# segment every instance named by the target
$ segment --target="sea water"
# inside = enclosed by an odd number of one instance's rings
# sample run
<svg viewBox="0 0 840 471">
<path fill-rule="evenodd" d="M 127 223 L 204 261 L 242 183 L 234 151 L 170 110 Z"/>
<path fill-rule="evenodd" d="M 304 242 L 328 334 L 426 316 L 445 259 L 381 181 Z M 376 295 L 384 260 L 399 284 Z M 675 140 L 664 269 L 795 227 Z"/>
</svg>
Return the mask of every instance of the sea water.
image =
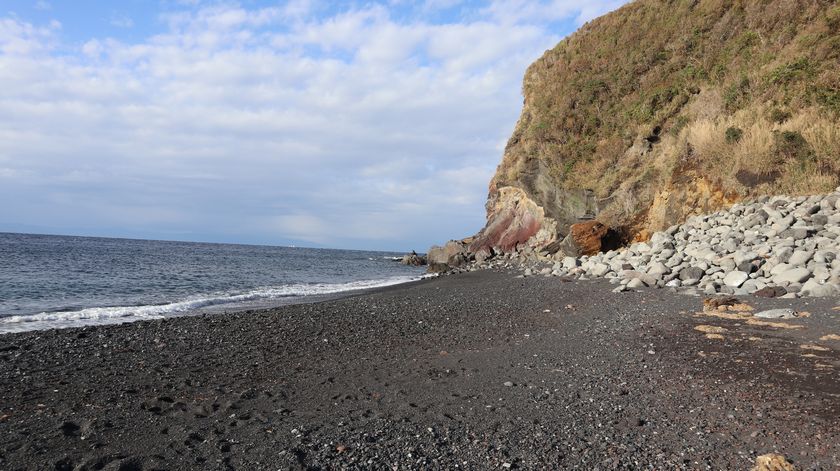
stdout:
<svg viewBox="0 0 840 471">
<path fill-rule="evenodd" d="M 402 254 L 382 252 L 223 244 L 0 233 L 0 333 L 118 323 L 198 313 L 276 306 L 348 291 L 386 286 L 421 279 L 424 269 L 402 265 L 395 260 Z"/>
</svg>

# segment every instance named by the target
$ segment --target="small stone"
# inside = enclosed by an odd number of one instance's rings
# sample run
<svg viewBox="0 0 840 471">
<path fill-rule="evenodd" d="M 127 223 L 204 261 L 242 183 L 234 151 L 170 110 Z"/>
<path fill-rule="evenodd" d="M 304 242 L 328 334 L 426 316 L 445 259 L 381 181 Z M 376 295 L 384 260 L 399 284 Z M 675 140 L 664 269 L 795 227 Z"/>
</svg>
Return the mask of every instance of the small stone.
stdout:
<svg viewBox="0 0 840 471">
<path fill-rule="evenodd" d="M 778 287 L 765 287 L 754 292 L 753 295 L 759 297 L 771 298 L 780 297 L 787 294 L 787 290 L 783 287 L 776 286 Z"/>
<path fill-rule="evenodd" d="M 514 385 L 514 383 L 510 381 L 507 381 L 502 384 L 506 387 L 513 387 Z"/>
<path fill-rule="evenodd" d="M 775 309 L 763 311 L 754 314 L 755 317 L 769 319 L 788 319 L 796 317 L 794 311 L 788 308 L 783 308 L 779 309 Z"/>
</svg>

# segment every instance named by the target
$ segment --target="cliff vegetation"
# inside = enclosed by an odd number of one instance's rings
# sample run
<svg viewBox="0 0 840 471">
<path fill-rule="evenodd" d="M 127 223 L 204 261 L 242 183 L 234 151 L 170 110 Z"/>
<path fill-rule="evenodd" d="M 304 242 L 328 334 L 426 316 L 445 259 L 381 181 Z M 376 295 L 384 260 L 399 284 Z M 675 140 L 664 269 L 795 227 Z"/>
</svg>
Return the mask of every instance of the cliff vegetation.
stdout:
<svg viewBox="0 0 840 471">
<path fill-rule="evenodd" d="M 523 84 L 524 108 L 490 186 L 487 227 L 475 240 L 473 250 L 498 245 L 499 240 L 515 238 L 502 249 L 510 250 L 542 231 L 545 242 L 563 237 L 578 220 L 594 218 L 621 234 L 624 239 L 645 239 L 650 233 L 682 221 L 689 215 L 712 211 L 742 199 L 771 194 L 801 195 L 831 192 L 840 180 L 840 2 L 813 0 L 638 0 L 591 22 L 547 52 L 528 68 Z M 533 204 L 541 209 L 539 226 L 530 221 L 528 230 L 508 227 L 520 207 Z"/>
</svg>

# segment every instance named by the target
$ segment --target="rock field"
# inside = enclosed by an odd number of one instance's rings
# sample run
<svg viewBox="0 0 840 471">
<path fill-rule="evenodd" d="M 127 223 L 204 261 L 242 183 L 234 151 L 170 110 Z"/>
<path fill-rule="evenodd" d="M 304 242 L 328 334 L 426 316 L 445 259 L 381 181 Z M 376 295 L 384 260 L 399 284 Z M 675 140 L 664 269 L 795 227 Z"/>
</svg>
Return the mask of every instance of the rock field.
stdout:
<svg viewBox="0 0 840 471">
<path fill-rule="evenodd" d="M 537 275 L 570 277 L 580 279 L 605 278 L 618 285 L 616 291 L 648 287 L 670 288 L 689 294 L 727 294 L 771 297 L 840 296 L 840 260 L 836 257 L 840 249 L 840 187 L 832 194 L 805 197 L 763 197 L 755 201 L 736 204 L 727 210 L 708 215 L 690 217 L 685 223 L 654 234 L 648 242 L 635 243 L 625 248 L 591 256 L 574 257 L 557 255 L 552 259 L 519 259 L 525 276 Z M 515 262 L 516 255 L 508 255 L 473 265 L 469 269 L 508 266 Z"/>
</svg>

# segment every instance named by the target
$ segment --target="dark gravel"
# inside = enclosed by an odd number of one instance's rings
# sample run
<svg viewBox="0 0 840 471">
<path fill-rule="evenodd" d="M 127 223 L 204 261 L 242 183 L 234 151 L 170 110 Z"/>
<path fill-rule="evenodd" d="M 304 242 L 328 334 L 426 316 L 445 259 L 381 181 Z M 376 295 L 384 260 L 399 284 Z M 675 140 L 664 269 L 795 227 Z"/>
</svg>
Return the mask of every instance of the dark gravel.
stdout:
<svg viewBox="0 0 840 471">
<path fill-rule="evenodd" d="M 840 311 L 832 310 L 838 300 L 746 300 L 759 308 L 792 306 L 810 311 L 811 317 L 787 322 L 804 326 L 797 330 L 748 325 L 742 321 L 693 315 L 702 309 L 702 300 L 661 290 L 614 294 L 605 282 L 569 282 L 540 277 L 517 279 L 508 273 L 477 272 L 415 283 L 344 299 L 262 311 L 183 318 L 114 326 L 0 335 L 0 469 L 357 469 L 506 469 L 748 469 L 757 455 L 777 451 L 802 469 L 840 469 L 840 340 L 819 340 L 823 335 L 840 334 Z M 723 340 L 710 340 L 694 329 L 699 323 L 727 328 Z M 801 349 L 806 343 L 829 350 Z"/>
</svg>

